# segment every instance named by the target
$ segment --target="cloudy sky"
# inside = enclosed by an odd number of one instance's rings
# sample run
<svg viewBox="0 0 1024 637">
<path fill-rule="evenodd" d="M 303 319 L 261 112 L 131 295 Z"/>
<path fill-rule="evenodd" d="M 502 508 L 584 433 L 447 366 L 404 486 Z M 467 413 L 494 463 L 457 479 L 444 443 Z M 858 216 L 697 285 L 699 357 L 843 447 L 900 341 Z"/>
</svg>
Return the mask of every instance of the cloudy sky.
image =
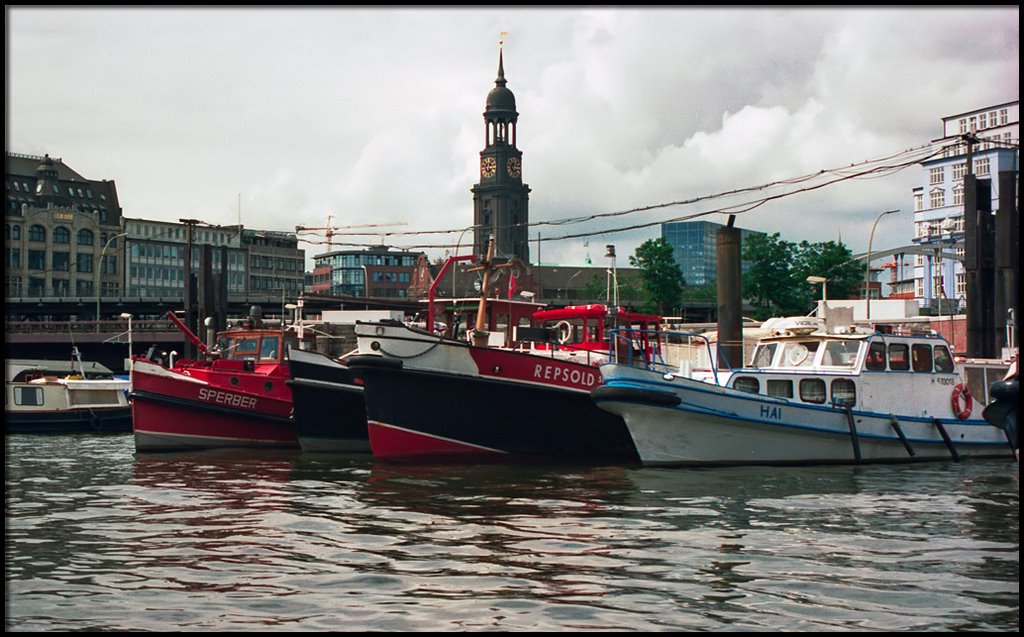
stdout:
<svg viewBox="0 0 1024 637">
<path fill-rule="evenodd" d="M 472 186 L 478 181 L 485 97 L 494 84 L 502 31 L 505 76 L 520 112 L 518 134 L 532 224 L 647 208 L 569 225 L 541 224 L 529 230 L 545 264 L 603 260 L 605 244 L 616 244 L 621 264 L 641 241 L 660 235 L 659 222 L 759 201 L 780 191 L 755 189 L 727 199 L 715 195 L 852 166 L 876 166 L 873 161 L 927 146 L 942 134 L 941 117 L 1019 99 L 1019 6 L 970 8 L 614 8 L 492 9 L 418 8 L 7 8 L 7 151 L 59 157 L 86 178 L 115 180 L 125 216 L 174 221 L 185 217 L 290 232 L 297 227 L 349 226 L 348 233 L 393 232 L 389 236 L 337 235 L 335 242 L 420 246 L 465 245 L 472 220 Z M 855 253 L 866 250 L 871 224 L 882 210 L 901 209 L 878 223 L 873 250 L 907 244 L 912 236 L 912 188 L 924 180 L 919 166 L 808 189 L 789 184 L 783 196 L 738 215 L 737 226 L 782 234 L 789 241 L 843 240 Z M 300 243 L 310 256 L 328 249 L 321 243 Z M 698 217 L 724 224 L 724 213 Z M 448 229 L 452 234 L 413 234 Z M 445 248 L 427 247 L 433 257 Z"/>
</svg>

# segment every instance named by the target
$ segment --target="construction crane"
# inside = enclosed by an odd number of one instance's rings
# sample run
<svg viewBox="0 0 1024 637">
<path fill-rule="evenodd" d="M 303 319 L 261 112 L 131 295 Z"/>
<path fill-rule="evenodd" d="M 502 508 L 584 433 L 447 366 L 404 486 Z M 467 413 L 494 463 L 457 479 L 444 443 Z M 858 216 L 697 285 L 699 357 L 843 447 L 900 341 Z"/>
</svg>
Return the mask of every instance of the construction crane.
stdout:
<svg viewBox="0 0 1024 637">
<path fill-rule="evenodd" d="M 398 222 L 375 224 L 363 224 L 340 226 L 335 226 L 330 223 L 334 215 L 329 214 L 327 218 L 327 226 L 323 227 L 314 227 L 296 226 L 296 234 L 307 233 L 323 233 L 330 250 L 333 250 L 333 237 L 338 234 L 349 234 L 338 232 L 340 230 L 344 230 L 360 228 L 386 227 L 391 226 L 407 225 L 407 222 Z M 299 240 L 309 242 L 309 240 L 299 237 Z M 381 234 L 381 239 L 383 244 L 383 234 Z"/>
</svg>

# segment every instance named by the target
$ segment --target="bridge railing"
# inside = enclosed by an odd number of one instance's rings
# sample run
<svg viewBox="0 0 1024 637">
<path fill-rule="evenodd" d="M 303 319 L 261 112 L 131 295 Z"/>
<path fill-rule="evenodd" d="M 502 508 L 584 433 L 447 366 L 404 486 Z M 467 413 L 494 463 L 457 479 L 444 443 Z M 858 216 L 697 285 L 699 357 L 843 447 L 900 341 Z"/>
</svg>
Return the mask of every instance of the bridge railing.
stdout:
<svg viewBox="0 0 1024 637">
<path fill-rule="evenodd" d="M 126 320 L 79 320 L 75 321 L 5 321 L 5 329 L 8 334 L 19 334 L 42 333 L 52 334 L 87 333 L 117 334 L 128 330 L 128 324 Z M 167 319 L 133 320 L 132 325 L 132 331 L 141 334 L 153 332 L 174 332 L 178 329 Z"/>
</svg>

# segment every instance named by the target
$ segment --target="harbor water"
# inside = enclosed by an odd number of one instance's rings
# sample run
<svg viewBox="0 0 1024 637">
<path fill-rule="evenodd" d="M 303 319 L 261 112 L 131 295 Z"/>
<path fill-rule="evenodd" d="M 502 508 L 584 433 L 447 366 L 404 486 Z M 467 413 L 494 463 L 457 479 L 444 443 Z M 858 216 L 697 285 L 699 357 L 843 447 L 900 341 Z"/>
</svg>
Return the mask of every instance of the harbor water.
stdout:
<svg viewBox="0 0 1024 637">
<path fill-rule="evenodd" d="M 389 465 L 365 455 L 235 450 L 136 455 L 131 435 L 6 436 L 5 622 L 7 631 L 251 631 L 663 631 L 1019 631 L 1019 471 L 1012 459 L 881 466 L 685 469 L 625 467 Z"/>
</svg>

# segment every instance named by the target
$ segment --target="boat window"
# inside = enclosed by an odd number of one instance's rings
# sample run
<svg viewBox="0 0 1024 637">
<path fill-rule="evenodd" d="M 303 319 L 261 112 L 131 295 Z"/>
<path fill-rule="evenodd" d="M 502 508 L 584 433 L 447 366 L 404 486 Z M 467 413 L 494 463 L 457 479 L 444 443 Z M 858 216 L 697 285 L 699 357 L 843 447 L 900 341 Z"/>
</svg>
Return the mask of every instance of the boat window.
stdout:
<svg viewBox="0 0 1024 637">
<path fill-rule="evenodd" d="M 890 370 L 901 371 L 909 370 L 908 346 L 903 343 L 895 343 L 889 345 L 888 349 L 889 367 Z"/>
<path fill-rule="evenodd" d="M 886 346 L 884 342 L 880 341 L 872 341 L 869 346 L 867 356 L 865 362 L 865 368 L 869 370 L 886 370 Z"/>
<path fill-rule="evenodd" d="M 735 379 L 733 387 L 738 390 L 751 393 L 759 393 L 759 382 L 757 378 L 751 377 L 739 377 Z"/>
<path fill-rule="evenodd" d="M 783 351 L 781 365 L 789 367 L 803 367 L 812 366 L 819 341 L 807 341 L 805 342 L 788 342 L 783 344 Z"/>
<path fill-rule="evenodd" d="M 856 404 L 856 390 L 855 383 L 849 379 L 838 378 L 833 380 L 831 384 L 832 398 L 834 404 L 852 407 Z"/>
<path fill-rule="evenodd" d="M 825 402 L 826 394 L 826 390 L 824 381 L 820 379 L 802 379 L 799 385 L 800 395 L 801 401 L 820 404 Z"/>
<path fill-rule="evenodd" d="M 279 337 L 268 337 L 266 336 L 262 338 L 260 346 L 260 354 L 259 359 L 264 360 L 268 359 L 273 360 L 278 360 L 278 351 Z"/>
<path fill-rule="evenodd" d="M 930 373 L 932 370 L 932 350 L 930 345 L 924 344 L 913 344 L 911 348 L 911 355 L 913 371 Z"/>
<path fill-rule="evenodd" d="M 43 392 L 42 388 L 36 387 L 14 387 L 14 405 L 39 406 L 43 405 Z"/>
<path fill-rule="evenodd" d="M 255 337 L 248 337 L 246 338 L 240 338 L 234 341 L 232 350 L 229 358 L 244 360 L 255 360 L 257 351 L 257 343 L 258 339 Z"/>
<path fill-rule="evenodd" d="M 92 405 L 95 406 L 119 406 L 121 390 L 115 389 L 104 390 L 98 389 L 78 389 L 68 391 L 68 401 L 70 406 Z"/>
<path fill-rule="evenodd" d="M 856 341 L 838 340 L 830 340 L 825 343 L 825 350 L 822 360 L 822 365 L 826 366 L 847 367 L 852 367 L 856 361 L 860 346 L 860 342 Z"/>
<path fill-rule="evenodd" d="M 767 389 L 767 395 L 776 397 L 791 398 L 793 397 L 793 384 L 791 380 L 782 380 L 774 379 L 766 381 Z"/>
<path fill-rule="evenodd" d="M 755 350 L 751 366 L 761 368 L 770 367 L 775 353 L 778 347 L 777 342 L 764 345 L 758 345 Z"/>
<path fill-rule="evenodd" d="M 945 373 L 949 373 L 953 371 L 954 367 L 953 360 L 948 349 L 945 345 L 936 345 L 934 348 L 934 364 L 936 372 Z"/>
</svg>

